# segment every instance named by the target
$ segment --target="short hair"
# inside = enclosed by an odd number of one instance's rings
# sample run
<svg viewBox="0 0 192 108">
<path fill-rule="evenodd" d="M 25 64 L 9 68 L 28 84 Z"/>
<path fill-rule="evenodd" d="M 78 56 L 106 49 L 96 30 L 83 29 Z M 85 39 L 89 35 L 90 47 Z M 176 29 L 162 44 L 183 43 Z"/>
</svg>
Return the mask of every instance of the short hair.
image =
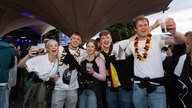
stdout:
<svg viewBox="0 0 192 108">
<path fill-rule="evenodd" d="M 115 42 L 122 40 L 122 37 L 120 33 L 118 32 L 112 32 L 111 34 L 113 43 L 117 43 Z"/>
<path fill-rule="evenodd" d="M 74 32 L 70 35 L 73 36 L 71 35 L 76 35 L 80 37 L 81 38 L 82 38 L 80 33 L 78 32 Z"/>
<path fill-rule="evenodd" d="M 99 37 L 103 36 L 107 36 L 108 34 L 112 35 L 111 34 L 108 30 L 102 30 L 101 32 L 100 30 Z"/>
<path fill-rule="evenodd" d="M 14 46 L 16 44 L 15 40 L 11 37 L 6 37 L 3 41 L 10 44 L 12 43 Z"/>
<path fill-rule="evenodd" d="M 141 21 L 146 20 L 148 23 L 149 26 L 149 20 L 143 15 L 139 15 L 141 16 L 137 16 L 137 17 L 133 19 L 133 25 L 135 29 L 136 27 L 136 25 L 138 22 L 139 21 L 143 20 Z"/>
</svg>

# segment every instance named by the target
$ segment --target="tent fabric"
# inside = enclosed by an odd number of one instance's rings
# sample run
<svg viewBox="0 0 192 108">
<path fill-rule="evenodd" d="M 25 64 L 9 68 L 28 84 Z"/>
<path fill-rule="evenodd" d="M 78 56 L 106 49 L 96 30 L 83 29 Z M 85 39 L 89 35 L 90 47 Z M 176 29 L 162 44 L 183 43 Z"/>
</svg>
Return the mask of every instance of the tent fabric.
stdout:
<svg viewBox="0 0 192 108">
<path fill-rule="evenodd" d="M 100 31 L 114 24 L 132 20 L 135 17 L 142 14 L 144 15 L 148 15 L 165 10 L 166 10 L 168 6 L 172 0 L 18 0 L 1 0 L 0 3 L 0 36 L 2 36 L 6 33 L 12 31 L 10 30 L 16 29 L 22 26 L 28 26 L 35 25 L 38 23 L 42 23 L 39 25 L 43 25 L 52 26 L 58 29 L 64 33 L 69 36 L 74 32 L 79 32 L 82 36 L 84 41 L 90 38 Z M 43 33 L 43 29 L 41 32 Z"/>
</svg>

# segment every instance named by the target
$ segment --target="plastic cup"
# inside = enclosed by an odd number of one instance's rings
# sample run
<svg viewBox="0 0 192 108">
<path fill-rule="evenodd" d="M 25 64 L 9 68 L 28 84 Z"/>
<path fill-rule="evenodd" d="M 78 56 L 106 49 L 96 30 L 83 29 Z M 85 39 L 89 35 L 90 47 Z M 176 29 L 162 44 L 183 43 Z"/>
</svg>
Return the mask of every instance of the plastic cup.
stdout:
<svg viewBox="0 0 192 108">
<path fill-rule="evenodd" d="M 86 63 L 86 68 L 88 69 L 92 68 L 93 64 L 91 63 Z"/>
<path fill-rule="evenodd" d="M 165 17 L 160 18 L 158 20 L 163 34 L 164 33 L 168 33 L 169 31 L 169 29 L 167 25 L 166 24 L 166 20 L 169 18 Z"/>
</svg>

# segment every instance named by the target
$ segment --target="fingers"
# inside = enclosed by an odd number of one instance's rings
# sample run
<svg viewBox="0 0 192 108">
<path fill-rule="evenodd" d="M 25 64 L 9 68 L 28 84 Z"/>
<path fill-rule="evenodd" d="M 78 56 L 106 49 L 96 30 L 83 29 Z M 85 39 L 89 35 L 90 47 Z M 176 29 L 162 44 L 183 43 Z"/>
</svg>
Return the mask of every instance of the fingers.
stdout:
<svg viewBox="0 0 192 108">
<path fill-rule="evenodd" d="M 28 54 L 32 57 L 37 55 L 38 53 L 38 51 L 34 49 L 30 49 Z"/>
<path fill-rule="evenodd" d="M 175 23 L 173 18 L 169 18 L 166 20 L 166 24 L 168 28 L 170 33 L 173 34 L 176 32 L 176 23 Z"/>
</svg>

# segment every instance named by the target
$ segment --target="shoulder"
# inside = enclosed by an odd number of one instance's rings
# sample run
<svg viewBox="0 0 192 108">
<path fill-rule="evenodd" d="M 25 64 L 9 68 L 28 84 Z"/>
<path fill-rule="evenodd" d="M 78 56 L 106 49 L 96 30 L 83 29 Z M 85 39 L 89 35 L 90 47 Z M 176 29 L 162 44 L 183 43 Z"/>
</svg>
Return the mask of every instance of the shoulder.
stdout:
<svg viewBox="0 0 192 108">
<path fill-rule="evenodd" d="M 179 60 L 185 60 L 187 56 L 185 53 L 184 55 L 180 56 Z"/>
<path fill-rule="evenodd" d="M 83 57 L 81 61 L 82 62 L 84 62 L 86 59 L 86 57 Z"/>
<path fill-rule="evenodd" d="M 96 62 L 100 62 L 98 63 L 104 62 L 104 59 L 100 57 L 98 57 L 95 59 Z"/>
<path fill-rule="evenodd" d="M 164 40 L 169 37 L 168 35 L 164 34 L 154 34 L 154 36 L 153 34 L 151 38 L 154 39 Z"/>
</svg>

